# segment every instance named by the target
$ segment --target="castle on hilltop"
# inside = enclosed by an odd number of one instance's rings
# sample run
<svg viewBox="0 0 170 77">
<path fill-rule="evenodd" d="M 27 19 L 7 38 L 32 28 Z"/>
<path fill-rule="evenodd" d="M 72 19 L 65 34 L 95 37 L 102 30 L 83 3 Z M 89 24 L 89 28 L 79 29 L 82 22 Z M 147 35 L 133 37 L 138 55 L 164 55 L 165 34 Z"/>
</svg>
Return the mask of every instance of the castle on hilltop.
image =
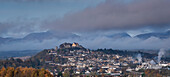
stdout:
<svg viewBox="0 0 170 77">
<path fill-rule="evenodd" d="M 77 47 L 81 48 L 83 47 L 79 45 L 79 44 L 75 42 L 73 43 L 64 43 L 59 46 L 61 48 L 59 49 L 66 48 L 72 48 Z"/>
</svg>

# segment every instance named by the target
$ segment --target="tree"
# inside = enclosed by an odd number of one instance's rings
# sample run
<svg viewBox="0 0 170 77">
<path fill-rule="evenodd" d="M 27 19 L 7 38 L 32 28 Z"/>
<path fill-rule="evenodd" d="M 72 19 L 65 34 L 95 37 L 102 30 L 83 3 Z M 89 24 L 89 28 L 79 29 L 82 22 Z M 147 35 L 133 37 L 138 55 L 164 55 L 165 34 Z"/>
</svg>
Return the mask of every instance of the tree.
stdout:
<svg viewBox="0 0 170 77">
<path fill-rule="evenodd" d="M 41 69 L 30 68 L 24 67 L 26 68 L 21 67 L 17 67 L 15 70 L 13 67 L 8 67 L 7 70 L 3 67 L 0 71 L 0 77 L 53 77 L 53 75 L 47 70 L 43 69 L 39 70 Z"/>
<path fill-rule="evenodd" d="M 19 63 L 20 63 L 24 62 L 20 59 L 17 59 L 15 60 Z"/>
<path fill-rule="evenodd" d="M 38 77 L 38 73 L 40 73 L 36 70 L 34 70 L 31 75 L 31 77 Z"/>
<path fill-rule="evenodd" d="M 69 70 L 65 70 L 63 76 L 64 77 L 70 77 L 70 73 Z"/>
<path fill-rule="evenodd" d="M 14 77 L 20 77 L 21 74 L 19 73 L 21 73 L 20 68 L 16 68 L 14 71 Z"/>
<path fill-rule="evenodd" d="M 62 72 L 59 72 L 58 75 L 58 77 L 61 77 L 59 76 L 63 77 L 62 76 Z"/>
<path fill-rule="evenodd" d="M 14 68 L 12 67 L 8 67 L 7 70 L 5 77 L 13 77 L 14 75 Z"/>
<path fill-rule="evenodd" d="M 4 67 L 0 70 L 0 77 L 2 76 L 3 77 L 4 77 L 6 73 L 6 68 Z"/>
<path fill-rule="evenodd" d="M 45 69 L 43 67 L 39 72 L 39 77 L 45 77 Z"/>
</svg>

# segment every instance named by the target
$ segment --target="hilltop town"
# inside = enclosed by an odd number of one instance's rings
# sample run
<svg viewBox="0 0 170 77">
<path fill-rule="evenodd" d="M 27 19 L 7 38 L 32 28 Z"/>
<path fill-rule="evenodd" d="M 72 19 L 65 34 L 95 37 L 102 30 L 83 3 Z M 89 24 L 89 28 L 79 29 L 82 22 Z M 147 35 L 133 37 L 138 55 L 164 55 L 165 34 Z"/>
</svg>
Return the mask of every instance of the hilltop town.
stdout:
<svg viewBox="0 0 170 77">
<path fill-rule="evenodd" d="M 10 59 L 6 61 L 0 61 L 0 67 L 7 67 L 9 66 L 18 67 L 20 66 L 25 67 L 43 68 L 48 69 L 51 73 L 54 76 L 58 76 L 58 77 L 62 76 L 66 77 L 73 76 L 81 77 L 86 76 L 92 76 L 90 77 L 99 76 L 106 76 L 104 77 L 111 76 L 117 77 L 128 76 L 134 76 L 138 77 L 147 76 L 153 74 L 153 76 L 170 76 L 170 62 L 165 60 L 161 60 L 162 55 L 158 55 L 140 52 L 133 52 L 117 50 L 107 49 L 101 49 L 93 50 L 87 49 L 77 43 L 73 42 L 75 43 L 64 43 L 59 46 L 56 46 L 55 49 L 46 49 L 42 51 L 36 55 L 28 59 L 23 59 L 21 60 L 17 58 L 18 59 Z M 157 60 L 153 58 L 156 57 L 159 56 Z"/>
<path fill-rule="evenodd" d="M 58 58 L 55 59 L 63 59 L 63 62 L 60 60 L 57 62 L 53 60 L 47 60 L 44 62 L 48 64 L 51 66 L 56 67 L 53 69 L 51 69 L 52 74 L 58 76 L 60 72 L 63 73 L 64 73 L 67 71 L 73 71 L 68 74 L 73 75 L 80 76 L 80 75 L 89 76 L 94 75 L 101 76 L 99 75 L 112 76 L 137 76 L 139 77 L 144 75 L 144 70 L 154 69 L 156 70 L 165 69 L 163 70 L 168 70 L 168 73 L 166 74 L 166 71 L 164 75 L 169 75 L 170 75 L 170 69 L 169 71 L 170 63 L 166 61 L 159 61 L 159 63 L 156 59 L 148 58 L 147 59 L 147 55 L 149 54 L 141 53 L 131 53 L 134 54 L 133 56 L 127 55 L 124 54 L 129 54 L 122 51 L 104 50 L 99 50 L 95 51 L 86 49 L 77 43 L 64 43 L 62 44 L 54 50 L 55 49 L 49 49 L 48 51 L 48 55 L 53 55 Z M 113 52 L 118 52 L 116 53 L 111 53 Z M 134 55 L 138 55 L 136 56 L 134 58 Z M 142 56 L 146 56 L 146 57 L 142 57 Z"/>
</svg>

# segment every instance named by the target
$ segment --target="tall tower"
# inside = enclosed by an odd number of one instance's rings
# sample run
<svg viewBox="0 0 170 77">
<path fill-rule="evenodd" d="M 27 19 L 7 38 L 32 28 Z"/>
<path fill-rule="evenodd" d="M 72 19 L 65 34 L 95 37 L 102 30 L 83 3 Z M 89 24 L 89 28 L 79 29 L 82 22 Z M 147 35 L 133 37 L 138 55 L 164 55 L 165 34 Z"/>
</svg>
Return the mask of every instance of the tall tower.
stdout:
<svg viewBox="0 0 170 77">
<path fill-rule="evenodd" d="M 72 47 L 78 47 L 79 45 L 79 44 L 74 42 L 72 45 Z"/>
<path fill-rule="evenodd" d="M 74 43 L 73 42 L 72 47 L 76 47 L 76 44 Z"/>
<path fill-rule="evenodd" d="M 55 50 L 58 50 L 58 47 L 56 45 Z"/>
</svg>

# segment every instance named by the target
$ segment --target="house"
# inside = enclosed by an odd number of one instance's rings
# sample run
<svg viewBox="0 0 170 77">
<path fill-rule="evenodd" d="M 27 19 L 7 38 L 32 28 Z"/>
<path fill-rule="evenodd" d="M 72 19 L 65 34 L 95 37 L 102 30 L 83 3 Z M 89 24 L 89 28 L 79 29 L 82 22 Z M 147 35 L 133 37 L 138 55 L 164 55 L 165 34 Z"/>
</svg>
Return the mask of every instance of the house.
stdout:
<svg viewBox="0 0 170 77">
<path fill-rule="evenodd" d="M 91 72 L 87 70 L 85 73 L 87 75 L 91 74 L 89 73 Z"/>
</svg>

